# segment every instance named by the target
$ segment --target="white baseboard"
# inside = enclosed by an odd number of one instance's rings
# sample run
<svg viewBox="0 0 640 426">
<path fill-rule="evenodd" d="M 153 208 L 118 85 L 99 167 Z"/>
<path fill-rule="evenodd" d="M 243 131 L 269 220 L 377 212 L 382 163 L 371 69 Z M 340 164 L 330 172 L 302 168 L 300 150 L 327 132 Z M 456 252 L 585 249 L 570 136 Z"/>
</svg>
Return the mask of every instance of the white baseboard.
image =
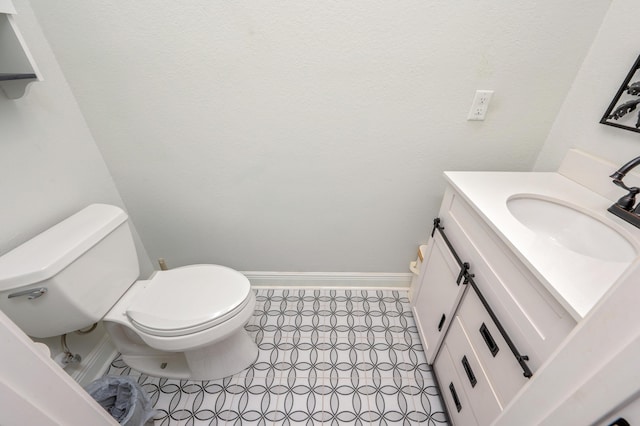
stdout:
<svg viewBox="0 0 640 426">
<path fill-rule="evenodd" d="M 411 281 L 413 274 L 409 273 L 362 273 L 332 272 L 275 272 L 253 271 L 246 271 L 242 273 L 250 280 L 253 287 L 286 288 L 298 287 L 309 288 L 362 288 L 406 290 L 410 287 Z"/>
<path fill-rule="evenodd" d="M 84 387 L 93 381 L 101 377 L 107 369 L 110 363 L 117 355 L 117 351 L 108 335 L 105 333 L 98 343 L 84 358 L 78 367 L 68 372 L 74 380 Z"/>
</svg>

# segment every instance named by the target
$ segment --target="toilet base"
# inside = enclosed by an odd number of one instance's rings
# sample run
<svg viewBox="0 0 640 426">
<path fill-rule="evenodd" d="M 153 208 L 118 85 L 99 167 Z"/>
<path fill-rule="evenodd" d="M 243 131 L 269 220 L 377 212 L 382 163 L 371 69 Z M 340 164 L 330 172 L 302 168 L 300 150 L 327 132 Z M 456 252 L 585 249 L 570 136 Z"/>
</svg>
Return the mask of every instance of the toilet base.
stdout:
<svg viewBox="0 0 640 426">
<path fill-rule="evenodd" d="M 197 380 L 209 380 L 213 378 L 220 378 L 230 376 L 244 370 L 256 361 L 258 354 L 258 348 L 255 342 L 249 336 L 246 331 L 242 330 L 215 344 L 184 353 L 187 364 L 191 373 L 191 378 Z"/>
<path fill-rule="evenodd" d="M 253 314 L 256 302 L 254 293 L 250 290 L 247 301 L 236 315 L 222 323 L 195 333 L 172 337 L 161 337 L 141 333 L 127 320 L 126 311 L 130 298 L 136 296 L 133 288 L 132 295 L 124 296 L 103 319 L 105 329 L 127 365 L 136 370 L 152 376 L 177 379 L 204 380 L 220 379 L 237 373 L 247 368 L 256 361 L 258 354 L 258 346 L 243 327 Z"/>
<path fill-rule="evenodd" d="M 148 355 L 126 355 L 122 354 L 121 357 L 124 363 L 133 369 L 150 376 L 167 378 L 172 379 L 188 379 L 190 375 L 183 353 L 167 353 L 162 354 Z"/>
<path fill-rule="evenodd" d="M 122 360 L 131 368 L 151 376 L 176 379 L 203 380 L 213 380 L 230 376 L 246 369 L 256 361 L 258 354 L 258 347 L 248 334 L 242 330 L 214 344 L 186 352 L 162 352 L 147 347 L 148 351 L 139 351 L 135 354 L 121 354 Z"/>
</svg>

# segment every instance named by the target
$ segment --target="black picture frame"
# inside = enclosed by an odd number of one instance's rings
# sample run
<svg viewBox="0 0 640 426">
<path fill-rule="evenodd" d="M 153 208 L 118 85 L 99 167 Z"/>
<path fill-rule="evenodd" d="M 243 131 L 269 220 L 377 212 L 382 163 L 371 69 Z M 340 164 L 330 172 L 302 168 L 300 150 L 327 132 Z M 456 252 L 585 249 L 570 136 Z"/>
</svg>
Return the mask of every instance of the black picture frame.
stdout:
<svg viewBox="0 0 640 426">
<path fill-rule="evenodd" d="M 636 100 L 640 102 L 640 95 L 634 95 L 625 93 L 628 89 L 631 81 L 636 82 L 640 82 L 640 57 L 639 55 L 626 77 L 600 121 L 601 124 L 615 127 L 635 132 L 640 134 L 640 112 L 637 114 L 632 114 L 633 109 L 628 113 L 624 113 L 616 120 L 611 114 L 627 102 Z M 636 109 L 633 107 L 636 111 L 640 111 L 640 108 Z"/>
</svg>

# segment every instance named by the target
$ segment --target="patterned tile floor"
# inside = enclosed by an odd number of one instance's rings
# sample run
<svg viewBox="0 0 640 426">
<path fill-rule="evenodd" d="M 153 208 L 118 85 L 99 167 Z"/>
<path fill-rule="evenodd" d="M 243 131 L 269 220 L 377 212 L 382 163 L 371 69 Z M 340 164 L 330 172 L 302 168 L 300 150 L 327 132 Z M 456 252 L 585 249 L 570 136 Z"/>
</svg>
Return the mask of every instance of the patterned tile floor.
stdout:
<svg viewBox="0 0 640 426">
<path fill-rule="evenodd" d="M 259 355 L 255 363 L 243 372 L 223 379 L 203 382 L 150 377 L 130 369 L 118 357 L 113 361 L 106 374 L 136 375 L 158 411 L 154 421 L 156 426 L 181 425 L 408 425 L 446 425 L 447 421 L 431 369 L 426 363 L 406 294 L 402 291 L 358 290 L 283 290 L 261 289 L 256 292 L 257 297 L 256 312 L 245 327 L 259 345 Z"/>
</svg>

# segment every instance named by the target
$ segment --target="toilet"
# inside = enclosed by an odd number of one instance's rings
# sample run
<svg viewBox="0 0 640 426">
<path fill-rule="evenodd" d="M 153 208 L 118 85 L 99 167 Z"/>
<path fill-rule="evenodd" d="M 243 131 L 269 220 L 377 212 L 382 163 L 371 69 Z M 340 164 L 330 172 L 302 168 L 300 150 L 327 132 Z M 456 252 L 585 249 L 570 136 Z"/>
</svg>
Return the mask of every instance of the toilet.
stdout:
<svg viewBox="0 0 640 426">
<path fill-rule="evenodd" d="M 139 267 L 135 248 L 125 212 L 118 207 L 102 204 L 93 204 L 0 257 L 0 309 L 28 335 L 38 338 L 52 337 L 88 327 L 101 320 L 125 363 L 134 369 L 153 376 L 182 379 L 209 380 L 225 377 L 244 370 L 256 360 L 259 349 L 243 327 L 254 312 L 256 300 L 248 279 L 241 273 L 224 266 L 209 264 L 191 265 L 155 273 L 147 280 L 138 280 Z"/>
</svg>

